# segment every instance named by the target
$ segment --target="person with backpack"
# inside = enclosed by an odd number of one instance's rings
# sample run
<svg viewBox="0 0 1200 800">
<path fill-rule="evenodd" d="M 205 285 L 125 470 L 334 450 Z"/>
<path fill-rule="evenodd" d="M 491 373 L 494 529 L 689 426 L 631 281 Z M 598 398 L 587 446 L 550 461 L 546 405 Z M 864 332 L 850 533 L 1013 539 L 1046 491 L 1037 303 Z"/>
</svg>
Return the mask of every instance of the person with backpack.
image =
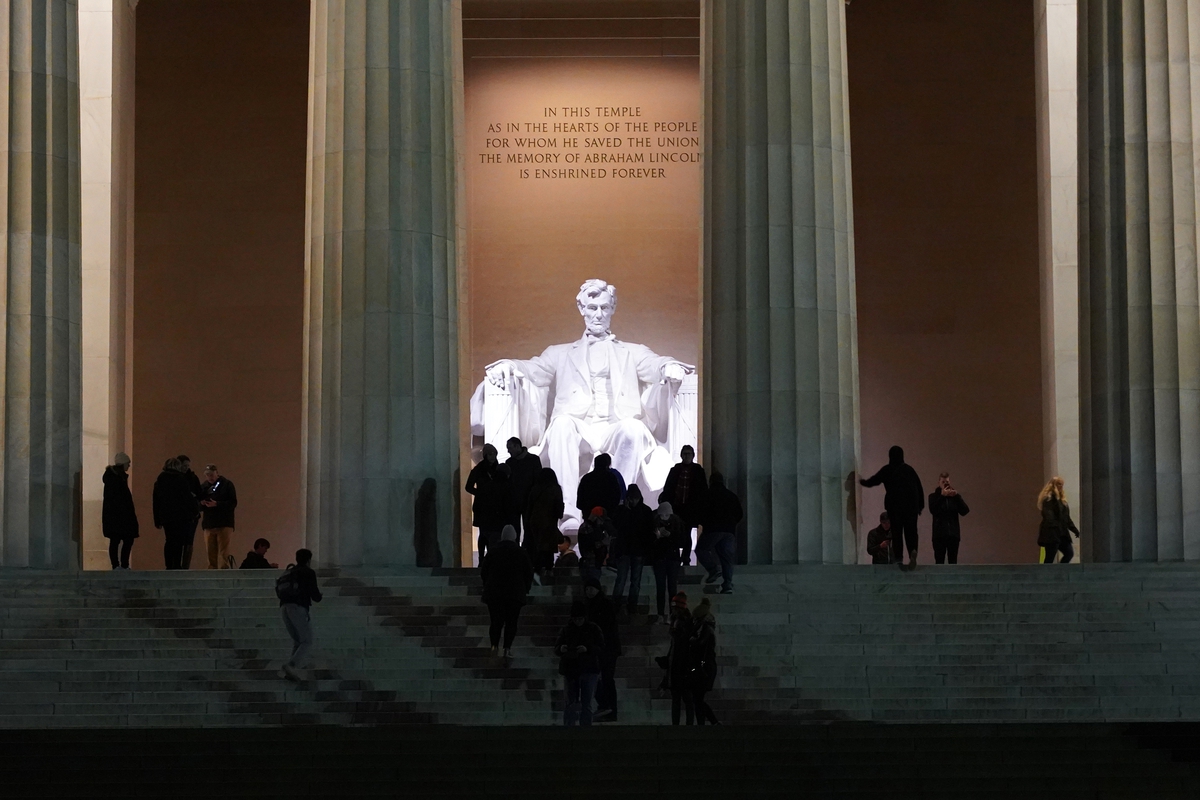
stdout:
<svg viewBox="0 0 1200 800">
<path fill-rule="evenodd" d="M 516 633 L 519 616 L 533 582 L 533 569 L 526 551 L 517 544 L 517 533 L 513 525 L 506 525 L 502 528 L 501 541 L 492 548 L 480 569 L 483 590 L 482 601 L 488 606 L 490 618 L 489 632 L 492 656 L 498 655 L 503 631 L 503 657 L 507 660 L 512 658 L 511 650 Z"/>
<path fill-rule="evenodd" d="M 311 602 L 321 602 L 322 596 L 318 586 L 315 572 L 310 565 L 312 554 L 307 548 L 296 551 L 296 563 L 288 568 L 276 581 L 276 593 L 279 600 L 283 622 L 293 642 L 292 654 L 279 671 L 279 677 L 298 682 L 303 679 L 298 670 L 305 668 L 313 648 L 313 636 L 310 614 Z"/>
<path fill-rule="evenodd" d="M 560 658 L 559 672 L 564 678 L 564 726 L 573 726 L 577 722 L 582 726 L 591 726 L 593 716 L 591 705 L 600 676 L 600 658 L 605 645 L 602 631 L 596 624 L 588 620 L 588 609 L 584 600 L 577 599 L 572 603 L 570 620 L 560 633 L 556 641 L 554 651 Z"/>
<path fill-rule="evenodd" d="M 716 624 L 709 598 L 703 597 L 692 615 L 693 631 L 689 646 L 690 672 L 690 686 L 693 704 L 698 725 L 710 724 L 715 725 L 720 724 L 713 711 L 704 698 L 713 689 L 716 675 L 716 643 L 715 628 Z"/>
</svg>

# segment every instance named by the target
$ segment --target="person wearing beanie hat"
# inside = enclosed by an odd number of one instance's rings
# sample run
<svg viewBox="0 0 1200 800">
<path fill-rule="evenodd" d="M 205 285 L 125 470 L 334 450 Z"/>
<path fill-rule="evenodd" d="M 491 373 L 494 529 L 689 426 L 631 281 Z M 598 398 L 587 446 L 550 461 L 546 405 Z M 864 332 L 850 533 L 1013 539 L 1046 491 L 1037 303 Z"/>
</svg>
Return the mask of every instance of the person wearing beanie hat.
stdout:
<svg viewBox="0 0 1200 800">
<path fill-rule="evenodd" d="M 651 547 L 651 561 L 655 579 L 655 590 L 657 617 L 659 623 L 667 623 L 665 604 L 669 598 L 674 596 L 677 590 L 678 573 L 681 562 L 681 550 L 690 548 L 690 536 L 686 529 L 682 520 L 675 514 L 670 502 L 661 502 L 656 510 L 654 520 L 654 541 Z"/>
<path fill-rule="evenodd" d="M 603 633 L 595 623 L 588 620 L 587 603 L 582 599 L 577 599 L 572 602 L 570 619 L 557 638 L 554 650 L 560 660 L 559 672 L 564 678 L 564 726 L 573 726 L 577 722 L 583 726 L 590 726 L 593 718 L 591 705 L 600 676 L 600 658 L 604 651 L 605 645 Z"/>
<path fill-rule="evenodd" d="M 621 654 L 621 648 L 615 606 L 609 597 L 605 594 L 600 581 L 592 576 L 584 580 L 584 590 L 588 619 L 599 627 L 604 637 L 605 647 L 600 657 L 600 681 L 596 690 L 597 711 L 594 718 L 603 718 L 610 723 L 617 720 L 617 695 L 615 681 L 615 668 L 617 659 Z"/>
<path fill-rule="evenodd" d="M 132 546 L 140 533 L 133 499 L 128 484 L 128 468 L 131 463 L 129 456 L 122 452 L 115 455 L 113 466 L 107 466 L 103 474 L 102 535 L 109 540 L 109 552 L 112 570 L 128 570 Z"/>
<path fill-rule="evenodd" d="M 716 644 L 715 629 L 716 623 L 709 598 L 705 597 L 692 613 L 693 633 L 689 645 L 689 653 L 690 667 L 689 671 L 691 695 L 698 725 L 719 724 L 714 712 L 705 700 L 706 694 L 712 690 L 716 675 Z"/>
<path fill-rule="evenodd" d="M 483 601 L 488 606 L 490 617 L 489 635 L 492 655 L 497 655 L 503 631 L 503 657 L 511 660 L 511 650 L 516 633 L 519 616 L 533 582 L 533 568 L 527 552 L 518 545 L 514 526 L 506 525 L 502 528 L 500 541 L 493 546 L 481 565 L 480 574 L 484 586 Z"/>
<path fill-rule="evenodd" d="M 872 556 L 872 564 L 891 564 L 891 524 L 887 512 L 880 513 L 880 525 L 867 533 L 867 553 Z"/>
</svg>

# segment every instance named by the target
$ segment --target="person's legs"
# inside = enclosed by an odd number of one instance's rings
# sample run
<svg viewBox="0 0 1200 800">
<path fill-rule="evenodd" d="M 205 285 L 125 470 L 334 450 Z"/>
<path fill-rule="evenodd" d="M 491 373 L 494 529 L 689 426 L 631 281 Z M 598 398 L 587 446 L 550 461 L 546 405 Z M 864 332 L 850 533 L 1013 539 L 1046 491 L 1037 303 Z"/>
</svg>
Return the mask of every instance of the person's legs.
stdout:
<svg viewBox="0 0 1200 800">
<path fill-rule="evenodd" d="M 695 713 L 697 724 L 702 726 L 707 723 L 717 725 L 718 721 L 710 706 L 705 701 L 706 691 L 693 690 L 693 702 L 695 709 Z"/>
<path fill-rule="evenodd" d="M 919 542 L 917 520 L 918 518 L 914 516 L 904 520 L 903 527 L 903 536 L 905 544 L 907 548 L 911 563 L 915 564 L 916 560 L 915 554 L 917 553 Z"/>
<path fill-rule="evenodd" d="M 653 569 L 655 580 L 656 604 L 657 614 L 664 617 L 667 597 L 666 593 L 668 584 L 667 571 L 667 562 L 660 559 L 653 562 Z"/>
<path fill-rule="evenodd" d="M 714 551 L 714 546 L 720 534 L 706 530 L 699 535 L 695 551 L 698 563 L 704 567 L 708 573 L 706 583 L 715 582 L 719 567 L 718 560 Z"/>
<path fill-rule="evenodd" d="M 580 709 L 579 701 L 581 689 L 581 683 L 578 677 L 564 677 L 564 726 L 574 726 L 578 720 Z"/>
<path fill-rule="evenodd" d="M 890 563 L 895 564 L 903 563 L 904 557 L 904 546 L 899 517 L 892 524 L 892 535 L 890 540 Z"/>
<path fill-rule="evenodd" d="M 733 533 L 725 532 L 717 535 L 715 550 L 720 563 L 722 574 L 722 591 L 733 591 L 733 580 L 736 542 Z"/>
<path fill-rule="evenodd" d="M 193 551 L 195 536 L 198 520 L 192 523 L 187 529 L 183 537 L 180 564 L 180 568 L 185 569 L 190 569 L 191 562 Z"/>
<path fill-rule="evenodd" d="M 489 632 L 490 645 L 493 650 L 498 648 L 500 640 L 502 628 L 504 623 L 504 610 L 500 603 L 487 603 L 490 617 Z"/>
<path fill-rule="evenodd" d="M 690 688 L 685 686 L 681 691 L 683 705 L 685 713 L 686 725 L 690 726 L 695 724 L 695 719 L 693 699 Z"/>
<path fill-rule="evenodd" d="M 680 714 L 682 702 L 682 693 L 679 689 L 672 687 L 671 693 L 672 695 L 672 702 L 671 717 L 672 725 L 677 726 L 680 724 Z"/>
<path fill-rule="evenodd" d="M 503 646 L 505 651 L 511 650 L 516 635 L 519 618 L 522 608 L 520 604 L 512 604 L 506 610 L 504 621 L 504 633 Z"/>
<path fill-rule="evenodd" d="M 177 530 L 164 530 L 165 534 L 164 556 L 165 568 L 171 570 L 181 569 L 184 543 L 184 534 Z"/>
<path fill-rule="evenodd" d="M 599 674 L 592 673 L 579 676 L 580 688 L 580 726 L 590 726 L 593 718 L 592 703 L 600 676 Z"/>
<path fill-rule="evenodd" d="M 936 564 L 944 564 L 947 553 L 947 541 L 941 538 L 937 538 L 935 537 L 932 542 L 934 555 Z"/>
<path fill-rule="evenodd" d="M 218 550 L 217 554 L 218 564 L 220 569 L 229 569 L 230 567 L 228 555 L 231 539 L 234 529 L 230 526 L 216 529 L 218 541 Z"/>
<path fill-rule="evenodd" d="M 679 560 L 671 559 L 666 562 L 666 570 L 668 598 L 673 598 L 678 591 L 677 582 L 680 567 Z"/>
<path fill-rule="evenodd" d="M 1044 564 L 1051 565 L 1055 563 L 1055 557 L 1058 551 L 1058 547 L 1055 545 L 1050 545 L 1045 547 L 1044 562 Z"/>
<path fill-rule="evenodd" d="M 957 564 L 960 541 L 959 539 L 949 539 L 946 544 L 947 560 L 949 564 Z"/>
<path fill-rule="evenodd" d="M 109 538 L 109 552 L 111 567 L 114 569 L 118 568 L 120 564 L 118 557 L 118 552 L 121 540 L 114 538 Z"/>
<path fill-rule="evenodd" d="M 214 570 L 219 568 L 218 559 L 218 542 L 217 533 L 218 529 L 209 529 L 205 528 L 204 533 L 208 563 L 208 569 Z"/>
<path fill-rule="evenodd" d="M 640 556 L 634 556 L 630 558 L 631 565 L 630 570 L 631 574 L 628 599 L 628 610 L 632 613 L 636 611 L 640 595 L 640 586 L 642 579 L 644 565 L 643 560 Z"/>
<path fill-rule="evenodd" d="M 615 714 L 617 710 L 617 694 L 615 686 L 615 669 L 617 658 L 606 653 L 601 658 L 601 669 L 600 680 L 597 690 L 596 697 L 598 710 L 610 710 Z"/>
<path fill-rule="evenodd" d="M 1069 533 L 1060 540 L 1058 549 L 1062 554 L 1062 558 L 1060 563 L 1065 564 L 1069 563 L 1073 560 L 1074 552 L 1073 543 Z"/>
<path fill-rule="evenodd" d="M 120 562 L 120 566 L 125 569 L 129 569 L 131 551 L 135 541 L 135 538 L 127 538 L 121 541 Z"/>
<path fill-rule="evenodd" d="M 615 606 L 619 606 L 622 602 L 631 564 L 631 557 L 627 555 L 621 555 L 615 559 L 616 575 L 611 598 Z M 610 563 L 614 560 L 610 559 Z"/>
<path fill-rule="evenodd" d="M 292 635 L 295 646 L 292 656 L 286 664 L 290 667 L 304 669 L 313 648 L 313 636 L 309 609 L 299 605 L 289 603 L 282 606 L 286 618 L 289 622 L 289 631 Z"/>
</svg>

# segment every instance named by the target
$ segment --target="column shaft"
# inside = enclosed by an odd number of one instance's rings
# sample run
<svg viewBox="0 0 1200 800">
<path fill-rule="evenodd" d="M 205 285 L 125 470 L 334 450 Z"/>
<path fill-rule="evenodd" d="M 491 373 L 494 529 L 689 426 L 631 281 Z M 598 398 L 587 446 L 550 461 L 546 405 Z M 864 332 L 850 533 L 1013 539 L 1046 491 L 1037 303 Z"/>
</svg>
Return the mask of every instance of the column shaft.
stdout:
<svg viewBox="0 0 1200 800">
<path fill-rule="evenodd" d="M 856 558 L 857 487 L 848 479 L 857 468 L 859 446 L 857 352 L 844 12 L 843 0 L 712 0 L 705 6 L 708 113 L 707 154 L 706 287 L 711 319 L 707 326 L 706 363 L 710 402 L 706 409 L 710 466 L 726 474 L 745 502 L 749 563 L 842 562 Z"/>
<path fill-rule="evenodd" d="M 312 3 L 305 391 L 306 540 L 321 564 L 414 564 L 414 520 L 417 491 L 427 478 L 436 480 L 438 539 L 446 563 L 453 559 L 458 447 L 456 271 L 453 134 L 453 4 L 447 0 L 316 0 Z"/>
</svg>

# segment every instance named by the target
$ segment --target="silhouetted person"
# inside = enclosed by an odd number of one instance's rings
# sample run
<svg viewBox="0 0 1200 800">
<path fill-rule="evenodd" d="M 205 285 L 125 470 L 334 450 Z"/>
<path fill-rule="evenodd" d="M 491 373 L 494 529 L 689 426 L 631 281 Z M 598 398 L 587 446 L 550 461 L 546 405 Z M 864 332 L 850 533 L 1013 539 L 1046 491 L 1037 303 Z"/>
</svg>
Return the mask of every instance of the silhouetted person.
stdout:
<svg viewBox="0 0 1200 800">
<path fill-rule="evenodd" d="M 969 514 L 969 509 L 963 498 L 951 484 L 948 473 L 942 472 L 939 478 L 939 486 L 929 497 L 929 509 L 932 519 L 932 541 L 936 564 L 948 563 L 957 564 L 961 537 L 960 528 L 960 517 Z"/>
<path fill-rule="evenodd" d="M 501 531 L 507 520 L 509 499 L 506 468 L 502 468 L 498 461 L 496 448 L 490 444 L 485 444 L 482 449 L 482 460 L 470 471 L 464 490 L 473 496 L 473 525 L 479 530 L 478 545 L 479 560 L 481 567 L 489 547 L 498 543 Z"/>
<path fill-rule="evenodd" d="M 238 501 L 235 487 L 232 481 L 219 474 L 216 464 L 208 464 L 205 469 L 205 482 L 201 485 L 202 527 L 205 533 L 209 569 L 231 569 L 234 561 L 228 554 L 231 538 L 235 529 L 235 510 Z"/>
<path fill-rule="evenodd" d="M 270 542 L 264 538 L 258 538 L 254 543 L 253 549 L 249 551 L 240 566 L 240 569 L 259 569 L 278 568 L 278 564 L 267 561 L 266 555 L 270 548 Z"/>
<path fill-rule="evenodd" d="M 517 542 L 517 532 L 511 524 L 502 528 L 501 541 L 490 550 L 488 557 L 481 567 L 480 573 L 483 585 L 483 601 L 489 609 L 490 621 L 489 634 L 492 655 L 496 655 L 503 635 L 503 657 L 509 660 L 520 613 L 533 582 L 533 570 L 527 554 Z"/>
<path fill-rule="evenodd" d="M 1037 506 L 1042 516 L 1039 532 L 1038 544 L 1045 548 L 1044 564 L 1055 564 L 1055 555 L 1059 552 L 1063 553 L 1061 563 L 1069 563 L 1075 554 L 1071 534 L 1081 535 L 1072 520 L 1066 498 L 1063 479 L 1056 476 L 1047 483 L 1039 495 Z"/>
<path fill-rule="evenodd" d="M 714 472 L 711 477 L 703 520 L 703 530 L 697 542 L 696 553 L 697 559 L 708 571 L 706 583 L 714 583 L 719 575 L 722 579 L 722 594 L 733 594 L 733 576 L 736 553 L 736 527 L 743 517 L 743 508 L 737 495 L 728 489 L 720 472 Z"/>
<path fill-rule="evenodd" d="M 530 493 L 543 467 L 539 457 L 531 454 L 518 437 L 512 437 L 507 441 L 506 446 L 509 457 L 504 463 L 508 470 L 509 510 L 508 519 L 517 532 L 519 541 L 523 532 L 522 517 L 528 503 Z"/>
<path fill-rule="evenodd" d="M 707 723 L 715 725 L 719 723 L 712 709 L 705 700 L 706 695 L 714 688 L 716 673 L 716 623 L 709 598 L 704 597 L 692 614 L 693 634 L 689 645 L 690 673 L 691 682 L 690 686 L 697 722 L 701 726 Z"/>
<path fill-rule="evenodd" d="M 597 506 L 603 507 L 610 517 L 621 501 L 621 485 L 611 469 L 612 459 L 607 453 L 601 453 L 595 457 L 592 471 L 581 477 L 577 493 L 576 506 L 585 520 L 590 514 L 591 510 Z"/>
<path fill-rule="evenodd" d="M 553 468 L 542 468 L 530 492 L 524 512 L 524 535 L 523 546 L 528 554 L 536 575 L 544 575 L 554 568 L 555 553 L 564 537 L 559 530 L 559 524 L 565 512 L 563 493 Z"/>
<path fill-rule="evenodd" d="M 708 490 L 708 482 L 704 469 L 694 461 L 696 452 L 689 444 L 681 448 L 680 455 L 681 461 L 671 468 L 658 498 L 659 503 L 668 502 L 686 526 L 690 540 L 691 530 L 703 524 L 703 516 L 706 509 L 706 501 Z"/>
<path fill-rule="evenodd" d="M 637 610 L 644 565 L 651 553 L 654 543 L 654 513 L 643 501 L 641 489 L 636 484 L 629 487 L 625 499 L 613 514 L 613 522 L 618 535 L 610 552 L 609 563 L 615 565 L 617 570 L 612 599 L 618 606 L 622 603 L 628 580 L 628 600 L 625 608 L 632 614 Z"/>
<path fill-rule="evenodd" d="M 180 470 L 184 475 L 189 489 L 197 505 L 195 517 L 192 526 L 191 536 L 186 541 L 181 559 L 182 569 L 190 569 L 191 562 L 194 549 L 194 541 L 196 528 L 202 517 L 200 502 L 203 498 L 203 493 L 200 479 L 192 469 L 189 456 L 182 454 L 176 457 L 180 464 Z"/>
<path fill-rule="evenodd" d="M 656 509 L 654 523 L 654 541 L 651 552 L 651 557 L 655 581 L 655 591 L 657 622 L 666 623 L 665 610 L 667 599 L 676 595 L 678 572 L 682 561 L 680 552 L 690 547 L 690 537 L 683 521 L 674 513 L 670 503 L 662 502 Z"/>
<path fill-rule="evenodd" d="M 109 553 L 112 570 L 129 569 L 130 555 L 134 540 L 139 537 L 139 527 L 132 495 L 128 485 L 128 468 L 132 461 L 124 452 L 116 454 L 113 465 L 106 467 L 103 474 L 102 535 L 109 540 Z"/>
<path fill-rule="evenodd" d="M 184 548 L 189 545 L 194 536 L 199 507 L 179 459 L 173 458 L 166 462 L 154 485 L 152 497 L 153 516 L 155 527 L 164 531 L 165 538 L 164 551 L 165 568 L 169 570 L 184 569 Z"/>
<path fill-rule="evenodd" d="M 573 726 L 577 722 L 583 726 L 590 726 L 592 721 L 592 702 L 600 675 L 600 656 L 604 648 L 604 638 L 601 629 L 587 618 L 587 607 L 584 600 L 576 599 L 572 605 L 570 620 L 560 633 L 556 641 L 554 651 L 560 659 L 559 672 L 564 678 L 564 726 Z"/>
<path fill-rule="evenodd" d="M 621 648 L 615 607 L 611 599 L 606 595 L 598 578 L 587 578 L 584 582 L 584 592 L 588 620 L 596 624 L 603 634 L 605 646 L 600 656 L 600 679 L 596 692 L 597 711 L 595 718 L 605 717 L 607 722 L 617 722 L 617 693 L 615 681 L 615 669 L 617 660 L 621 653 Z"/>
<path fill-rule="evenodd" d="M 558 554 L 554 563 L 553 571 L 556 575 L 567 576 L 574 574 L 579 568 L 579 559 L 573 548 L 572 544 L 569 538 L 560 535 L 560 541 L 557 549 Z"/>
<path fill-rule="evenodd" d="M 671 597 L 670 646 L 667 656 L 658 662 L 667 669 L 663 685 L 670 691 L 672 699 L 672 725 L 679 725 L 681 705 L 686 712 L 686 725 L 694 725 L 694 710 L 690 671 L 692 664 L 690 652 L 692 636 L 694 632 L 691 614 L 688 609 L 686 592 L 678 592 Z"/>
<path fill-rule="evenodd" d="M 604 507 L 598 505 L 592 509 L 576 534 L 580 560 L 580 572 L 583 577 L 593 577 L 599 581 L 602 569 L 607 562 L 610 546 L 616 535 L 616 530 Z"/>
<path fill-rule="evenodd" d="M 280 603 L 281 614 L 286 628 L 293 642 L 292 656 L 282 665 L 279 676 L 294 681 L 303 680 L 300 671 L 307 666 L 314 642 L 310 613 L 311 602 L 321 602 L 322 596 L 317 583 L 316 573 L 311 567 L 312 552 L 306 548 L 296 551 L 296 561 L 276 582 L 276 593 Z"/>
<path fill-rule="evenodd" d="M 887 511 L 880 514 L 880 525 L 868 532 L 867 539 L 867 552 L 872 558 L 872 564 L 892 564 L 892 529 Z"/>
<path fill-rule="evenodd" d="M 894 562 L 903 565 L 903 547 L 907 547 L 909 558 L 909 567 L 916 567 L 918 540 L 917 520 L 925 506 L 925 497 L 920 480 L 915 470 L 905 462 L 902 447 L 894 446 L 889 449 L 889 463 L 868 479 L 860 480 L 861 485 L 869 488 L 883 484 L 886 490 L 884 505 L 892 525 L 892 556 Z"/>
</svg>

